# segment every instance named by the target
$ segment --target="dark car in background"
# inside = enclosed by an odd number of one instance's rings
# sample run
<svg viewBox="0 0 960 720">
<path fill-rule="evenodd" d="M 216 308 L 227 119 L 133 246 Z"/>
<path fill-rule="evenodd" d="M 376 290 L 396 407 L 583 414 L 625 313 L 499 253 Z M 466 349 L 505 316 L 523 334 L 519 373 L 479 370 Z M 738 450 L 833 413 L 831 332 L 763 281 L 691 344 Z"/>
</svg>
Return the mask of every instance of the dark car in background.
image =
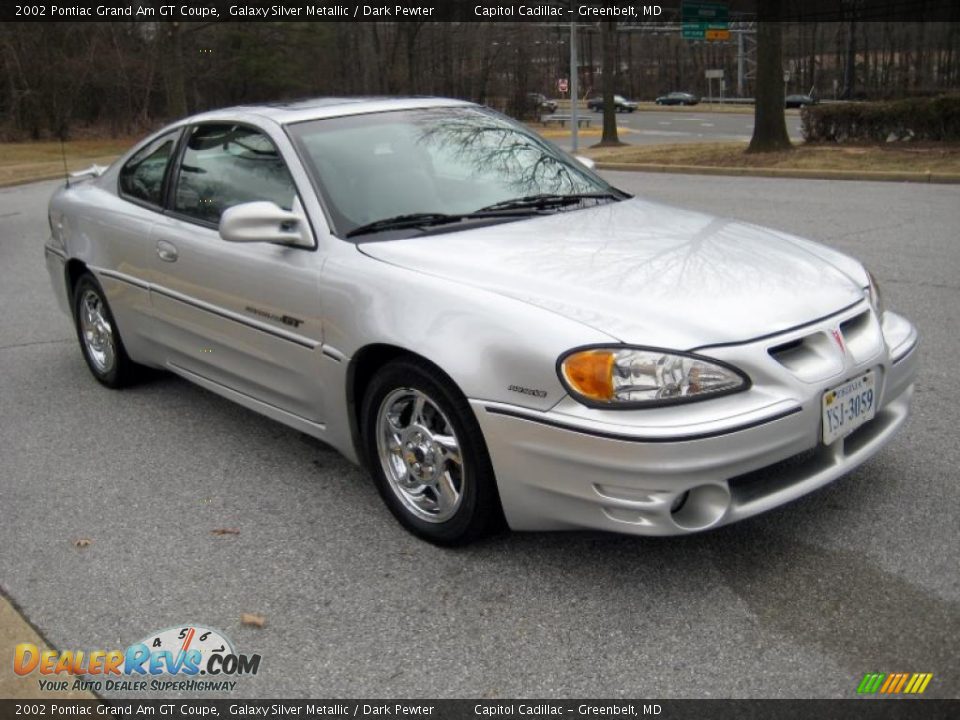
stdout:
<svg viewBox="0 0 960 720">
<path fill-rule="evenodd" d="M 785 99 L 785 108 L 801 108 L 810 105 L 817 104 L 817 99 L 809 95 L 803 94 L 794 94 L 790 95 L 787 95 Z"/>
<path fill-rule="evenodd" d="M 638 103 L 627 99 L 621 95 L 614 95 L 614 106 L 616 112 L 633 112 L 638 108 Z M 590 98 L 587 102 L 588 109 L 595 112 L 601 112 L 604 105 L 604 100 L 602 96 L 598 97 Z"/>
<path fill-rule="evenodd" d="M 695 105 L 699 103 L 700 98 L 692 93 L 682 92 L 672 92 L 656 98 L 655 102 L 659 105 Z"/>
<path fill-rule="evenodd" d="M 541 93 L 528 93 L 527 95 L 530 105 L 542 112 L 553 113 L 558 109 L 558 103 L 554 100 L 550 99 Z"/>
</svg>

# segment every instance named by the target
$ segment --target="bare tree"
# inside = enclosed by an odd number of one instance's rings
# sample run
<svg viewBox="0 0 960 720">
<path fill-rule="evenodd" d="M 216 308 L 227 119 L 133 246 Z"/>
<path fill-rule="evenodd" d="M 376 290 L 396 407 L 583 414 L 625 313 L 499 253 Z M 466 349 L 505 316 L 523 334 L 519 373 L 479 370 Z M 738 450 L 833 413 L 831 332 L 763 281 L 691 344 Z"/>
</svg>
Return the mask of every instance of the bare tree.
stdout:
<svg viewBox="0 0 960 720">
<path fill-rule="evenodd" d="M 565 30 L 531 23 L 488 22 L 476 23 L 333 23 L 291 22 L 205 23 L 125 22 L 121 23 L 13 22 L 0 25 L 0 136 L 6 139 L 50 137 L 82 127 L 118 133 L 138 133 L 186 113 L 235 104 L 328 95 L 425 93 L 468 99 L 518 114 L 529 112 L 526 91 L 550 93 L 556 78 L 566 74 Z M 960 90 L 960 2 L 946 22 L 869 22 L 854 16 L 857 0 L 846 0 L 850 9 L 840 22 L 761 24 L 759 76 L 747 78 L 743 94 L 758 97 L 755 149 L 772 134 L 784 148 L 781 60 L 793 70 L 797 89 L 827 97 L 856 76 L 855 93 L 875 100 Z M 737 59 L 736 43 L 692 43 L 673 32 L 654 34 L 642 25 L 624 33 L 625 23 L 583 24 L 579 38 L 581 90 L 610 98 L 615 90 L 650 100 L 671 90 L 708 91 L 701 70 L 711 66 L 733 74 Z M 612 108 L 605 113 L 603 143 L 619 142 Z M 850 20 L 855 19 L 854 70 L 850 71 Z M 771 59 L 771 39 L 783 43 Z"/>
<path fill-rule="evenodd" d="M 602 29 L 602 64 L 603 86 L 603 132 L 599 146 L 621 145 L 618 136 L 616 112 L 614 101 L 616 74 L 616 46 L 617 40 L 616 21 L 605 21 L 601 23 Z"/>
<path fill-rule="evenodd" d="M 785 117 L 785 101 L 782 56 L 782 38 L 781 25 L 778 20 L 766 20 L 758 23 L 757 36 L 757 58 L 754 131 L 747 152 L 753 153 L 786 150 L 792 148 L 786 128 Z M 770 0 L 771 10 L 777 10 L 773 17 L 779 17 L 779 0 Z"/>
</svg>

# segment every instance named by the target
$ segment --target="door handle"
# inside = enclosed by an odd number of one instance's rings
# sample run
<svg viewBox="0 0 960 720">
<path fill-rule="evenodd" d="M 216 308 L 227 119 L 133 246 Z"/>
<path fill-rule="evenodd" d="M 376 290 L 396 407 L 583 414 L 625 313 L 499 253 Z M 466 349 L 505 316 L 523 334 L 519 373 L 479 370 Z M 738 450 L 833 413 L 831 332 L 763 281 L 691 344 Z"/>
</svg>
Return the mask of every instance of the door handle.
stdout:
<svg viewBox="0 0 960 720">
<path fill-rule="evenodd" d="M 160 259 L 166 262 L 175 262 L 178 257 L 178 253 L 177 248 L 173 244 L 163 240 L 157 241 L 156 252 Z"/>
</svg>

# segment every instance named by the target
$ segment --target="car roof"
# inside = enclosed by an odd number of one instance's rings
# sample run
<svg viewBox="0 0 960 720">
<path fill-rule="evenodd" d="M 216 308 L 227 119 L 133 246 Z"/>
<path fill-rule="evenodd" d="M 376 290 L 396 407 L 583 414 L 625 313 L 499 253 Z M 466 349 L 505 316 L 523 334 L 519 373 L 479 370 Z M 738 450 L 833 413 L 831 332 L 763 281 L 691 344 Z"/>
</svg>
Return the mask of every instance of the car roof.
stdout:
<svg viewBox="0 0 960 720">
<path fill-rule="evenodd" d="M 476 104 L 467 101 L 447 98 L 429 97 L 319 97 L 315 98 L 236 106 L 206 112 L 187 118 L 189 122 L 233 119 L 240 115 L 255 115 L 268 118 L 282 125 L 316 119 L 410 109 L 422 109 L 439 107 L 476 106 Z"/>
</svg>

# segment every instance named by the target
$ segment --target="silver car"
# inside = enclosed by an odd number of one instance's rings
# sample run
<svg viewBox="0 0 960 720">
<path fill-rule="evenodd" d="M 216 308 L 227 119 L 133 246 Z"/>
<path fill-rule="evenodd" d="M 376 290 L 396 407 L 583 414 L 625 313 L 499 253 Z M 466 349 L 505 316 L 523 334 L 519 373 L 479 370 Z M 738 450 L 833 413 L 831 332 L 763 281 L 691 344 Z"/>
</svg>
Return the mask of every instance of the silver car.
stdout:
<svg viewBox="0 0 960 720">
<path fill-rule="evenodd" d="M 139 365 L 162 368 L 325 442 L 368 469 L 389 509 L 411 532 L 437 543 L 463 543 L 505 524 L 516 530 L 596 529 L 642 535 L 679 535 L 721 526 L 784 504 L 847 473 L 883 447 L 907 418 L 913 389 L 918 335 L 912 323 L 884 307 L 876 283 L 859 262 L 818 244 L 767 229 L 632 198 L 522 126 L 485 108 L 461 101 L 422 99 L 331 99 L 227 109 L 184 119 L 150 136 L 105 171 L 96 168 L 56 191 L 50 203 L 46 260 L 56 298 L 74 321 L 84 358 L 97 381 L 115 389 L 136 380 Z"/>
</svg>

